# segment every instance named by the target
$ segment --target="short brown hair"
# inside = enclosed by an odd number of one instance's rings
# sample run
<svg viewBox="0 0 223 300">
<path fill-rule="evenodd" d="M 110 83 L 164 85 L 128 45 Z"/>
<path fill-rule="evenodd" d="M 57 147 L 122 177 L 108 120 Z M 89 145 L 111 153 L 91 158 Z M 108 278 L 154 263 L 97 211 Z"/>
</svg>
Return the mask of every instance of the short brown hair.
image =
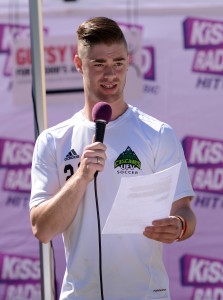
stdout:
<svg viewBox="0 0 223 300">
<path fill-rule="evenodd" d="M 121 29 L 115 21 L 111 19 L 104 17 L 96 17 L 86 21 L 80 25 L 77 31 L 78 42 L 82 43 L 85 47 L 90 47 L 96 44 L 103 43 L 109 45 L 113 44 L 114 43 L 123 43 L 125 44 L 127 50 L 127 43 L 123 33 Z"/>
</svg>

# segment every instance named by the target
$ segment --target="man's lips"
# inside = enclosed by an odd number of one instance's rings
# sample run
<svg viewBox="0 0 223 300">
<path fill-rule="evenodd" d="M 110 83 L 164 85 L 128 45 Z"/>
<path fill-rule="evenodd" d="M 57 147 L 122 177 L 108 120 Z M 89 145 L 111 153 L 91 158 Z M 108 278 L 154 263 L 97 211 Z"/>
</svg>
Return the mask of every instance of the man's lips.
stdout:
<svg viewBox="0 0 223 300">
<path fill-rule="evenodd" d="M 118 85 L 115 83 L 105 83 L 100 85 L 102 86 L 102 87 L 106 89 L 112 89 L 116 87 Z"/>
</svg>

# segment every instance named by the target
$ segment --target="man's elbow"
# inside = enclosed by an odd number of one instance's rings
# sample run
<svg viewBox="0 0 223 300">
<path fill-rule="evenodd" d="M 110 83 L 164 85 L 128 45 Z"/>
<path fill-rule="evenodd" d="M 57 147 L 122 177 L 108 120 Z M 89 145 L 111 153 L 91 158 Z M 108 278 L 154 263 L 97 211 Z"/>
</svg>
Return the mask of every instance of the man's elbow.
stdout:
<svg viewBox="0 0 223 300">
<path fill-rule="evenodd" d="M 42 229 L 41 231 L 39 227 L 38 229 L 38 226 L 32 224 L 32 232 L 35 237 L 42 243 L 46 244 L 50 242 L 51 240 L 51 239 Z"/>
<path fill-rule="evenodd" d="M 48 233 L 47 226 L 44 226 L 43 224 L 43 220 L 41 220 L 41 212 L 38 206 L 37 207 L 33 207 L 30 212 L 30 221 L 33 235 L 42 243 L 46 243 L 50 242 L 51 238 Z"/>
</svg>

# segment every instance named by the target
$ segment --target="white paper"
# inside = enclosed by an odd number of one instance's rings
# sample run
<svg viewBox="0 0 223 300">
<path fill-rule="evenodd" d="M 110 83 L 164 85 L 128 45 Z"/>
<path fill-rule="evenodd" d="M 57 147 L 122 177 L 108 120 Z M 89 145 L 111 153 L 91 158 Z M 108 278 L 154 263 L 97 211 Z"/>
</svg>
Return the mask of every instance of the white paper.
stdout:
<svg viewBox="0 0 223 300">
<path fill-rule="evenodd" d="M 122 177 L 116 197 L 102 232 L 104 234 L 121 234 L 125 233 L 127 234 L 138 233 L 142 234 L 146 226 L 152 225 L 152 220 L 164 218 L 169 216 L 174 196 L 179 174 L 181 163 L 179 163 L 171 167 L 158 173 L 142 176 L 130 177 Z"/>
</svg>

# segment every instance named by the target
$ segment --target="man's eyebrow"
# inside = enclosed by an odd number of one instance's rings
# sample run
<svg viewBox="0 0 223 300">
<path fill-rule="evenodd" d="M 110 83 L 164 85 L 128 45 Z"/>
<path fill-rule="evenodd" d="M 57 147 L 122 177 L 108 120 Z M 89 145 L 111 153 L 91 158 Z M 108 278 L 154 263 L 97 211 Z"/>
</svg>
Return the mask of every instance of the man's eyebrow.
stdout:
<svg viewBox="0 0 223 300">
<path fill-rule="evenodd" d="M 104 63 L 106 62 L 106 59 L 92 59 L 91 62 Z M 115 58 L 112 60 L 117 62 L 118 61 L 124 61 L 127 59 L 123 57 L 116 57 L 118 58 Z"/>
<path fill-rule="evenodd" d="M 114 61 L 125 61 L 127 59 L 123 57 L 117 57 L 119 58 L 115 58 Z"/>
</svg>

